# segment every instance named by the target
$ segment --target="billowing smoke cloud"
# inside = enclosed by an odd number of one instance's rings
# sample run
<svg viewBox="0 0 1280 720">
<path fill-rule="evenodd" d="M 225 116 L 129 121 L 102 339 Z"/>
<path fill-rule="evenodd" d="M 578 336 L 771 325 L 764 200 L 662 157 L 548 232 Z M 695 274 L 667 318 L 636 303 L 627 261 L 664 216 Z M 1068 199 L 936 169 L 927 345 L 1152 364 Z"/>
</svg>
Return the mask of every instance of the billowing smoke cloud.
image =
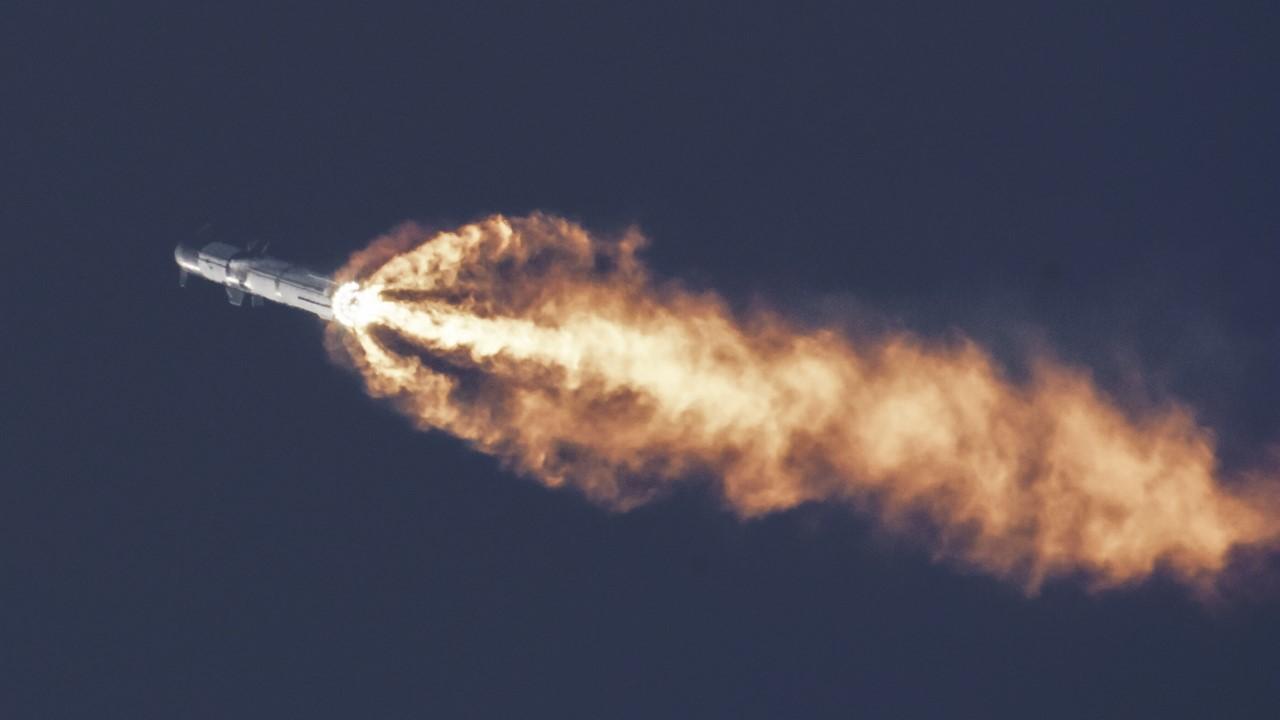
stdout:
<svg viewBox="0 0 1280 720">
<path fill-rule="evenodd" d="M 603 506 L 626 510 L 691 477 L 713 477 L 728 507 L 747 518 L 815 502 L 843 502 L 871 513 L 891 531 L 917 532 L 923 523 L 937 555 L 1037 589 L 1047 577 L 1082 574 L 1097 588 L 1139 581 L 1162 567 L 1191 584 L 1212 582 L 1236 550 L 1271 543 L 1280 529 L 1274 510 L 1244 494 L 1264 482 L 1223 484 L 1218 477 L 1213 439 L 1181 405 L 1129 413 L 1115 405 L 1081 372 L 1044 359 L 1034 363 L 1028 381 L 1012 382 L 983 349 L 966 340 L 936 344 L 898 333 L 858 345 L 831 331 L 801 331 L 772 314 L 736 317 L 718 297 L 654 282 L 636 254 L 645 241 L 635 230 L 605 241 L 564 219 L 538 214 L 527 218 L 492 217 L 449 232 L 430 233 L 407 225 L 355 256 L 341 276 L 356 280 L 340 296 L 330 344 L 355 364 L 372 394 L 391 399 L 420 426 L 452 433 L 551 487 L 572 486 Z"/>
</svg>

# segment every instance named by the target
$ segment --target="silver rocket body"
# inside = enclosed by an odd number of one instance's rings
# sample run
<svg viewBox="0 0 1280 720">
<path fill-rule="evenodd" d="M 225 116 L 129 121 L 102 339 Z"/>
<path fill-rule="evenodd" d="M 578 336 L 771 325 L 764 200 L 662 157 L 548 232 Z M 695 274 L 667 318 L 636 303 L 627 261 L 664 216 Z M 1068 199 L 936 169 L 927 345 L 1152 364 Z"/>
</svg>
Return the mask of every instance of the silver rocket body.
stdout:
<svg viewBox="0 0 1280 720">
<path fill-rule="evenodd" d="M 179 244 L 173 253 L 180 270 L 180 284 L 185 285 L 188 275 L 195 275 L 224 286 L 230 303 L 239 307 L 247 295 L 255 306 L 266 300 L 306 311 L 326 320 L 333 319 L 332 296 L 337 286 L 329 277 L 253 250 L 246 250 L 221 242 L 213 242 L 197 248 Z"/>
</svg>

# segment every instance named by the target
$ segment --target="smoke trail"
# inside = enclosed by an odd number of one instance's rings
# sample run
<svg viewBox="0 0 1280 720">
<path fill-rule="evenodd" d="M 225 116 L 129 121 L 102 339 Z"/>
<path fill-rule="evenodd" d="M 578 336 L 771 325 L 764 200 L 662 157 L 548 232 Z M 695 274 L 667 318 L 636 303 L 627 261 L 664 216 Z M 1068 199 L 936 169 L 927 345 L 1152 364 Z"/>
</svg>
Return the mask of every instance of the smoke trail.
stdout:
<svg viewBox="0 0 1280 720">
<path fill-rule="evenodd" d="M 636 255 L 644 240 L 636 231 L 606 242 L 567 220 L 538 214 L 524 219 L 497 216 L 436 235 L 408 225 L 355 256 L 340 276 L 349 280 L 334 304 L 342 323 L 330 333 L 331 345 L 349 357 L 374 395 L 393 399 L 419 426 L 451 432 L 552 487 L 573 486 L 600 504 L 624 510 L 649 500 L 680 479 L 709 472 L 732 510 L 747 518 L 816 501 L 844 501 L 872 511 L 888 528 L 910 533 L 924 520 L 940 555 L 1020 583 L 1033 592 L 1046 578 L 1079 573 L 1101 588 L 1139 580 L 1164 566 L 1190 584 L 1211 581 L 1226 565 L 1233 550 L 1272 542 L 1280 528 L 1273 511 L 1218 484 L 1213 439 L 1177 404 L 1132 417 L 1110 402 L 1082 372 L 1040 360 L 1026 383 L 1012 383 L 981 348 L 968 341 L 936 346 L 899 334 L 859 348 L 832 332 L 801 332 L 769 314 L 736 319 L 718 297 L 655 284 Z"/>
</svg>

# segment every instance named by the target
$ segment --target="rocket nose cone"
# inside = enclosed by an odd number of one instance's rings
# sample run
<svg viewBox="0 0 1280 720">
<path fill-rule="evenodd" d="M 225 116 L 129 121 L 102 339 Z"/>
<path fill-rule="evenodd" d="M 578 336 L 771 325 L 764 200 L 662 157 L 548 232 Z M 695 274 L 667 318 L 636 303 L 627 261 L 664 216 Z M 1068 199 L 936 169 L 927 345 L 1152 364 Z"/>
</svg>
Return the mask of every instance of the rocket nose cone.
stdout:
<svg viewBox="0 0 1280 720">
<path fill-rule="evenodd" d="M 179 244 L 175 247 L 174 254 L 175 262 L 184 270 L 194 272 L 198 271 L 198 251 L 184 244 Z"/>
</svg>

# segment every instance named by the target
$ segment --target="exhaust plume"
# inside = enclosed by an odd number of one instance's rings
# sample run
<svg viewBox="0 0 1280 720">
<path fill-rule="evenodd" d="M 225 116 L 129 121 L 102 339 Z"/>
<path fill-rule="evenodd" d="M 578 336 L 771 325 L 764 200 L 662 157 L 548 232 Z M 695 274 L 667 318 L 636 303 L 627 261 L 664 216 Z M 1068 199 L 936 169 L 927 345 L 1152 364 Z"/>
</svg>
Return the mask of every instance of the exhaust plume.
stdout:
<svg viewBox="0 0 1280 720">
<path fill-rule="evenodd" d="M 494 217 L 434 235 L 408 224 L 354 256 L 338 277 L 347 282 L 335 296 L 330 346 L 356 366 L 372 395 L 392 399 L 418 426 L 452 433 L 551 487 L 572 486 L 599 504 L 622 511 L 648 501 L 684 478 L 710 475 L 731 511 L 748 518 L 819 501 L 850 503 L 871 513 L 889 530 L 914 533 L 925 527 L 936 555 L 1017 582 L 1033 593 L 1048 578 L 1075 574 L 1102 588 L 1140 581 L 1162 567 L 1189 584 L 1208 584 L 1225 568 L 1234 550 L 1271 544 L 1280 529 L 1273 506 L 1258 499 L 1260 483 L 1219 483 L 1213 438 L 1181 404 L 1128 414 L 1105 396 L 1084 373 L 1048 360 L 1036 361 L 1027 382 L 1011 381 L 984 350 L 968 340 L 939 345 L 896 333 L 861 346 L 831 331 L 802 331 L 766 312 L 737 318 L 718 297 L 653 281 L 636 254 L 646 241 L 635 231 L 604 241 L 567 220 L 541 214 L 523 218 Z"/>
</svg>

